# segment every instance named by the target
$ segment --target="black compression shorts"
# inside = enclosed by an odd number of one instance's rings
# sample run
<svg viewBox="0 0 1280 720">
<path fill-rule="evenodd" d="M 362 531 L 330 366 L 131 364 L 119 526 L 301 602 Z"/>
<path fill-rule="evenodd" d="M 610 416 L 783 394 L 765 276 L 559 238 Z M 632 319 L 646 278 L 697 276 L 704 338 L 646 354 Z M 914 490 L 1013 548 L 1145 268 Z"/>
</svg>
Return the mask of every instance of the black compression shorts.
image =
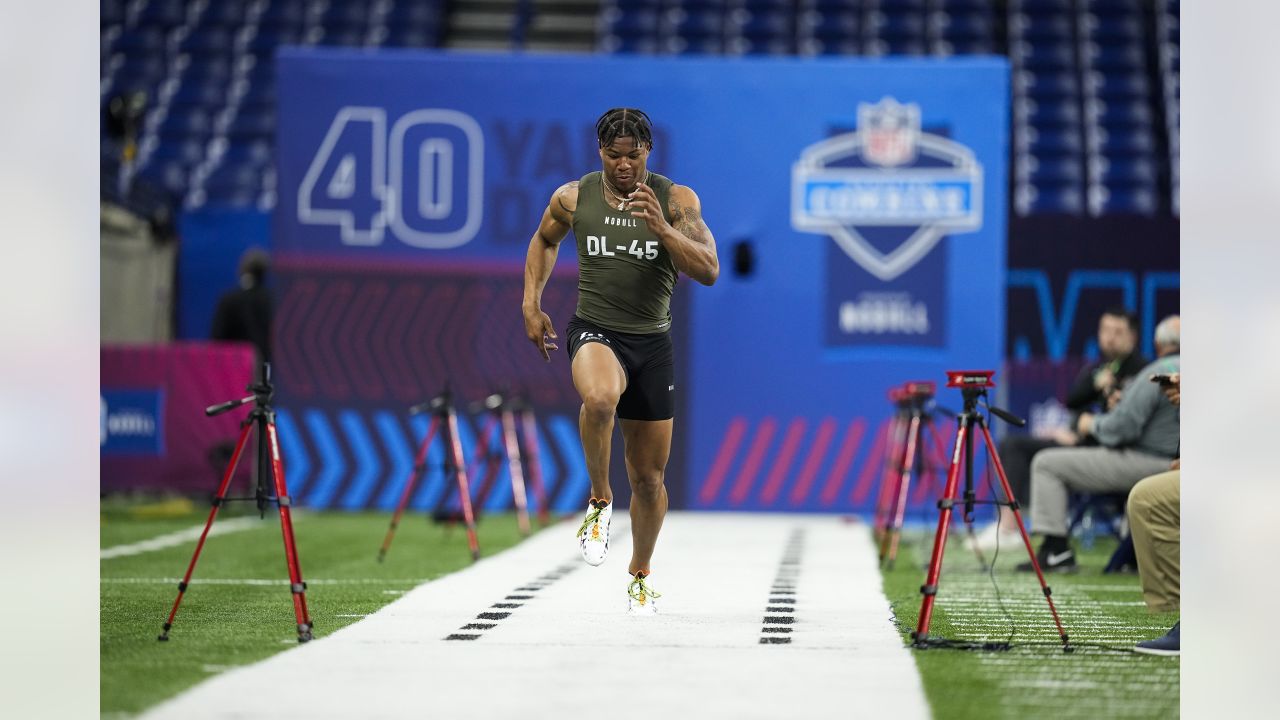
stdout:
<svg viewBox="0 0 1280 720">
<path fill-rule="evenodd" d="M 570 361 L 582 346 L 589 342 L 598 342 L 611 348 L 623 368 L 627 384 L 617 406 L 617 416 L 623 419 L 652 421 L 671 419 L 674 415 L 674 372 L 672 343 L 668 332 L 653 334 L 629 334 L 606 329 L 582 319 L 575 314 L 570 320 L 566 329 Z"/>
</svg>

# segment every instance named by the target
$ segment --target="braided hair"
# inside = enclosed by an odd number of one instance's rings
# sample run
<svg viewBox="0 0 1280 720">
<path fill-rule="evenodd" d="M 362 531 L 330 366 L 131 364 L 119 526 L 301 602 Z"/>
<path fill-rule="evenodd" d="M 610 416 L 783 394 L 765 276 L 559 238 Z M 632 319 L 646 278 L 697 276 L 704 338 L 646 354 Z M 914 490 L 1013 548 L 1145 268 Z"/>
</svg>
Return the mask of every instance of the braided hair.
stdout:
<svg viewBox="0 0 1280 720">
<path fill-rule="evenodd" d="M 596 127 L 598 141 L 601 148 L 608 147 L 619 137 L 632 137 L 638 147 L 642 145 L 651 148 L 653 144 L 651 123 L 649 117 L 641 109 L 624 107 L 611 109 L 602 115 L 597 122 Z"/>
</svg>

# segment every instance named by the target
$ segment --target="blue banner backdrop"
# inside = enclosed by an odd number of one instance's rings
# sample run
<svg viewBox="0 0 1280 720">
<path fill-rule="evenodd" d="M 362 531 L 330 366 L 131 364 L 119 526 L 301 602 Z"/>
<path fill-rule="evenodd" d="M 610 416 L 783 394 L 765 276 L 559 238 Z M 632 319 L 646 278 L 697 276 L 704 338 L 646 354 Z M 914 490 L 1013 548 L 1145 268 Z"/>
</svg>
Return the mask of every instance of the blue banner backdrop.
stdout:
<svg viewBox="0 0 1280 720">
<path fill-rule="evenodd" d="M 603 110 L 620 105 L 644 108 L 655 121 L 655 146 L 649 168 L 695 189 L 720 246 L 723 276 L 712 289 L 683 282 L 672 309 L 680 318 L 680 439 L 668 479 L 674 507 L 848 511 L 866 508 L 870 496 L 863 480 L 879 426 L 889 413 L 885 390 L 908 379 L 935 379 L 954 366 L 997 367 L 1003 349 L 1008 69 L 1001 59 L 910 60 L 569 57 L 286 49 L 278 57 L 279 200 L 274 219 L 280 304 L 276 331 L 281 405 L 290 420 L 281 440 L 297 445 L 304 465 L 289 474 L 302 502 L 315 506 L 389 506 L 402 484 L 409 449 L 422 432 L 404 419 L 405 406 L 451 381 L 468 401 L 505 386 L 537 397 L 549 493 L 557 509 L 576 509 L 587 493 L 579 448 L 575 457 L 577 401 L 562 352 L 547 367 L 527 345 L 518 316 L 521 270 L 529 238 L 554 188 L 600 167 L 592 126 Z M 574 304 L 575 257 L 563 251 L 549 290 L 553 321 L 563 329 Z M 732 273 L 738 251 L 755 256 L 752 272 Z"/>
</svg>

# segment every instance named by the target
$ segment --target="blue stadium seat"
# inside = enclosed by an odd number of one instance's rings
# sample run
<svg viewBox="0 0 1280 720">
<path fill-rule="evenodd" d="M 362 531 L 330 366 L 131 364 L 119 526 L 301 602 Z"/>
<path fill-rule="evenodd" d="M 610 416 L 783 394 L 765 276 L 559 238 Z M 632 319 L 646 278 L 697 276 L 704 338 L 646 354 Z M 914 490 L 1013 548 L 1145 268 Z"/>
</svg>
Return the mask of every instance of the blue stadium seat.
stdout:
<svg viewBox="0 0 1280 720">
<path fill-rule="evenodd" d="M 1141 42 L 1143 35 L 1141 21 L 1137 16 L 1102 16 L 1087 14 L 1083 16 L 1082 29 L 1086 37 L 1106 42 Z"/>
<path fill-rule="evenodd" d="M 170 142 L 172 138 L 180 138 L 186 140 L 202 141 L 208 137 L 212 131 L 212 119 L 209 112 L 201 109 L 186 109 L 176 108 L 170 110 L 167 116 L 159 124 L 157 131 L 161 143 Z"/>
<path fill-rule="evenodd" d="M 842 12 L 813 12 L 802 15 L 797 22 L 797 31 L 800 36 L 816 38 L 825 41 L 835 41 L 857 38 L 859 29 L 858 15 L 852 13 Z"/>
<path fill-rule="evenodd" d="M 606 0 L 605 9 L 613 8 L 625 11 L 636 10 L 644 10 L 659 11 L 663 9 L 663 0 Z"/>
<path fill-rule="evenodd" d="M 930 54 L 942 56 L 990 54 L 995 53 L 994 41 L 986 39 L 967 39 L 958 38 L 950 40 L 937 40 L 930 44 Z"/>
<path fill-rule="evenodd" d="M 131 58 L 140 57 L 153 57 L 163 55 L 166 50 L 166 40 L 167 34 L 163 29 L 155 27 L 139 27 L 125 32 L 115 43 L 115 50 L 123 52 Z"/>
<path fill-rule="evenodd" d="M 1146 74 L 1141 72 L 1109 72 L 1105 73 L 1095 71 L 1089 73 L 1086 78 L 1087 87 L 1092 93 L 1104 98 L 1123 98 L 1144 97 L 1148 95 L 1150 90 Z"/>
<path fill-rule="evenodd" d="M 234 143 L 250 139 L 269 138 L 274 131 L 275 121 L 275 114 L 271 111 L 242 107 L 227 129 L 227 133 Z"/>
<path fill-rule="evenodd" d="M 793 14 L 794 9 L 792 0 L 736 0 L 731 6 L 746 10 L 752 13 L 774 13 Z"/>
<path fill-rule="evenodd" d="M 673 55 L 711 55 L 723 53 L 723 42 L 720 36 L 709 36 L 669 37 L 662 41 L 662 49 L 665 53 Z"/>
<path fill-rule="evenodd" d="M 175 108 L 183 106 L 193 106 L 214 109 L 219 108 L 227 102 L 227 83 L 215 80 L 187 79 L 180 84 L 170 101 Z"/>
<path fill-rule="evenodd" d="M 1145 55 L 1141 46 L 1135 43 L 1126 43 L 1118 45 L 1104 45 L 1094 42 L 1087 42 L 1082 48 L 1083 57 L 1092 66 L 1106 70 L 1133 71 L 1139 70 L 1145 65 Z"/>
<path fill-rule="evenodd" d="M 1149 158 L 1101 157 L 1090 166 L 1090 179 L 1095 182 L 1099 182 L 1109 186 L 1116 185 L 1145 185 L 1154 186 L 1157 180 L 1157 174 L 1155 162 Z"/>
<path fill-rule="evenodd" d="M 1058 41 L 1044 41 L 1032 42 L 1024 40 L 1019 40 L 1010 44 L 1009 55 L 1012 62 L 1032 70 L 1067 70 L 1073 68 L 1075 64 L 1075 55 L 1073 47 L 1070 43 Z"/>
<path fill-rule="evenodd" d="M 659 30 L 661 15 L 656 11 L 649 8 L 628 10 L 616 9 L 608 10 L 602 14 L 600 24 L 602 32 L 625 37 L 654 36 Z"/>
<path fill-rule="evenodd" d="M 1131 15 L 1140 10 L 1140 4 L 1130 0 L 1081 0 L 1081 10 L 1102 16 Z"/>
<path fill-rule="evenodd" d="M 267 26 L 285 26 L 300 27 L 306 20 L 306 3 L 302 0 L 273 0 L 262 13 L 260 17 L 260 24 Z"/>
<path fill-rule="evenodd" d="M 157 26 L 163 28 L 170 28 L 181 24 L 185 21 L 187 3 L 182 0 L 151 0 L 141 10 L 138 16 L 138 25 L 143 26 Z"/>
<path fill-rule="evenodd" d="M 965 12 L 984 12 L 989 13 L 993 11 L 994 7 L 994 0 L 940 0 L 936 3 L 943 10 L 950 13 Z"/>
<path fill-rule="evenodd" d="M 867 0 L 866 4 L 869 9 L 876 9 L 887 12 L 896 11 L 908 11 L 921 12 L 925 10 L 927 4 L 925 0 Z"/>
<path fill-rule="evenodd" d="M 182 195 L 186 189 L 191 169 L 191 165 L 178 161 L 163 161 L 161 162 L 151 162 L 144 166 L 139 168 L 139 175 L 155 182 L 169 192 L 175 195 Z"/>
<path fill-rule="evenodd" d="M 232 29 L 244 25 L 247 19 L 249 3 L 244 0 L 218 0 L 215 2 L 211 2 L 201 19 L 202 24 Z"/>
<path fill-rule="evenodd" d="M 1023 14 L 1014 14 L 1009 21 L 1009 33 L 1011 38 L 1023 38 L 1033 40 L 1046 40 L 1068 42 L 1072 41 L 1074 36 L 1070 19 L 1063 15 L 1046 15 L 1042 16 Z"/>
<path fill-rule="evenodd" d="M 234 34 L 226 29 L 218 27 L 209 27 L 195 30 L 177 43 L 176 50 L 182 53 L 187 53 L 193 56 L 198 56 L 198 62 L 207 57 L 224 57 L 233 45 Z"/>
<path fill-rule="evenodd" d="M 441 3 L 434 2 L 428 3 L 400 1 L 396 3 L 389 12 L 386 18 L 388 25 L 392 27 L 406 24 L 418 26 L 423 26 L 427 25 L 435 27 L 440 26 L 441 14 Z M 649 3 L 656 6 L 657 1 Z"/>
<path fill-rule="evenodd" d="M 124 0 L 102 0 L 100 4 L 100 26 L 105 27 L 111 25 L 118 25 L 123 23 L 125 17 Z"/>
<path fill-rule="evenodd" d="M 1015 116 L 1030 123 L 1034 127 L 1078 126 L 1081 120 L 1081 115 L 1078 103 L 1073 100 L 1067 101 L 1051 98 L 1047 98 L 1039 100 L 1030 99 L 1015 101 Z"/>
<path fill-rule="evenodd" d="M 177 163 L 186 166 L 194 165 L 203 159 L 205 154 L 205 145 L 198 141 L 181 139 L 168 142 L 160 142 L 157 137 L 154 151 L 147 157 L 147 165 L 158 165 L 168 163 Z"/>
<path fill-rule="evenodd" d="M 875 12 L 868 14 L 864 31 L 875 36 L 888 39 L 922 39 L 925 33 L 925 20 L 923 15 L 918 13 L 905 13 L 899 14 Z"/>
<path fill-rule="evenodd" d="M 1076 153 L 1080 153 L 1083 149 L 1083 141 L 1079 133 L 1070 128 L 1064 129 L 1030 128 L 1028 133 L 1018 139 L 1019 150 L 1025 150 L 1038 157 Z"/>
<path fill-rule="evenodd" d="M 929 16 L 929 25 L 934 32 L 946 38 L 979 38 L 988 39 L 994 37 L 994 22 L 991 16 L 985 13 L 957 13 L 935 12 Z"/>
<path fill-rule="evenodd" d="M 1125 214 L 1154 215 L 1158 209 L 1158 197 L 1153 187 L 1123 187 L 1109 188 L 1100 186 L 1091 188 L 1090 209 L 1094 214 Z"/>
<path fill-rule="evenodd" d="M 1026 193 L 1015 193 L 1015 204 L 1021 214 L 1061 214 L 1080 215 L 1084 209 L 1084 198 L 1080 187 L 1073 185 L 1033 187 L 1026 188 Z"/>
<path fill-rule="evenodd" d="M 439 45 L 440 39 L 440 30 L 434 26 L 413 27 L 409 26 L 392 26 L 388 28 L 388 32 L 384 40 L 385 45 L 393 47 L 434 47 Z"/>
<path fill-rule="evenodd" d="M 1096 147 L 1090 149 L 1109 155 L 1132 155 L 1154 152 L 1155 144 L 1150 130 L 1146 128 L 1126 129 L 1112 128 L 1114 129 L 1099 128 Z"/>
<path fill-rule="evenodd" d="M 1079 183 L 1084 175 L 1080 156 L 1068 155 L 1037 157 L 1029 154 L 1020 156 L 1015 162 L 1015 178 L 1020 181 L 1028 181 L 1037 186 L 1057 186 Z"/>
<path fill-rule="evenodd" d="M 601 35 L 598 45 L 599 52 L 618 54 L 656 54 L 660 48 L 660 44 L 656 36 L 622 36 L 610 34 Z"/>
<path fill-rule="evenodd" d="M 724 23 L 724 15 L 719 12 L 700 10 L 673 10 L 664 16 L 662 22 L 662 31 L 668 35 L 674 35 L 691 40 L 696 39 L 700 41 L 707 38 L 722 36 Z"/>
<path fill-rule="evenodd" d="M 826 39 L 811 37 L 799 37 L 797 44 L 797 53 L 804 56 L 833 56 L 856 55 L 861 52 L 861 44 L 855 39 L 850 37 L 832 38 Z"/>
<path fill-rule="evenodd" d="M 1014 74 L 1014 87 L 1016 92 L 1021 92 L 1036 98 L 1051 97 L 1074 96 L 1079 94 L 1079 86 L 1075 73 L 1067 71 L 1045 71 L 1041 72 L 1019 71 Z"/>
<path fill-rule="evenodd" d="M 771 11 L 760 11 L 752 12 L 743 10 L 732 13 L 726 25 L 726 31 L 734 35 L 756 40 L 785 39 L 791 35 L 790 14 Z"/>
<path fill-rule="evenodd" d="M 846 13 L 861 14 L 862 10 L 862 5 L 861 0 L 808 0 L 808 8 L 821 13 Z"/>
<path fill-rule="evenodd" d="M 1009 0 L 1009 11 L 1017 11 L 1032 14 L 1063 14 L 1071 12 L 1074 8 L 1072 0 Z"/>
<path fill-rule="evenodd" d="M 742 36 L 730 36 L 726 41 L 725 54 L 738 56 L 749 55 L 762 55 L 777 56 L 794 54 L 795 48 L 789 38 L 753 38 Z"/>
<path fill-rule="evenodd" d="M 1140 100 L 1117 99 L 1112 101 L 1092 101 L 1086 105 L 1086 111 L 1091 119 L 1104 127 L 1111 128 L 1123 128 L 1135 126 L 1150 126 L 1154 121 L 1154 116 L 1150 104 Z"/>
<path fill-rule="evenodd" d="M 723 15 L 726 11 L 728 3 L 727 0 L 667 0 L 666 7 L 673 10 L 677 9 L 692 13 L 712 13 Z"/>
<path fill-rule="evenodd" d="M 864 45 L 864 54 L 875 57 L 890 56 L 920 56 L 929 54 L 928 46 L 923 39 L 890 39 L 879 38 L 866 41 Z"/>
</svg>

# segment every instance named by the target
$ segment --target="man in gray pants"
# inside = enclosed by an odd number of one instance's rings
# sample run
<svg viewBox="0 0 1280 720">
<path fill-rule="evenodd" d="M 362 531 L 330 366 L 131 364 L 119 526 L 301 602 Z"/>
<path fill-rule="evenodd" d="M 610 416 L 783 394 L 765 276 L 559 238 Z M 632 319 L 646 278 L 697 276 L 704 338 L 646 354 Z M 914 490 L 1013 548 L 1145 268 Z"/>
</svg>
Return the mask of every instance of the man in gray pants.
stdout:
<svg viewBox="0 0 1280 720">
<path fill-rule="evenodd" d="M 1143 368 L 1123 392 L 1120 402 L 1109 412 L 1096 415 L 1085 413 L 1080 416 L 1076 430 L 1081 437 L 1094 436 L 1101 446 L 1047 449 L 1036 454 L 1031 465 L 1031 508 L 1032 532 L 1044 536 L 1036 558 L 1046 572 L 1074 570 L 1078 564 L 1067 538 L 1068 497 L 1071 492 L 1096 493 L 1126 493 L 1143 478 L 1167 470 L 1171 459 L 1177 455 L 1179 439 L 1179 411 L 1162 393 L 1159 385 L 1149 381 L 1153 375 L 1179 373 L 1180 320 L 1172 315 L 1157 326 L 1155 334 L 1157 360 Z M 1031 571 L 1030 562 L 1020 565 L 1018 569 Z"/>
</svg>

